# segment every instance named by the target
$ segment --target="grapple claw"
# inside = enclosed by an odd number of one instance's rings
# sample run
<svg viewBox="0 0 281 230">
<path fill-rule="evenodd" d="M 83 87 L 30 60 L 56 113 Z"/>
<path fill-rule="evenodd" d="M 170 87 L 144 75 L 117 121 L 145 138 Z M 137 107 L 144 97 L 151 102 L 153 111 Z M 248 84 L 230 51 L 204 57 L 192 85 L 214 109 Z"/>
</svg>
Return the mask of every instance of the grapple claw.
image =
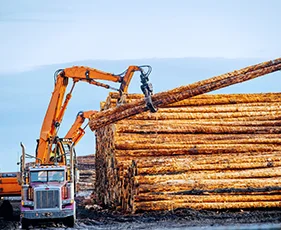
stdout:
<svg viewBox="0 0 281 230">
<path fill-rule="evenodd" d="M 141 89 L 145 96 L 145 100 L 147 108 L 153 113 L 157 112 L 157 108 L 154 107 L 151 96 L 153 90 L 152 85 L 151 83 L 148 83 L 141 85 Z"/>
</svg>

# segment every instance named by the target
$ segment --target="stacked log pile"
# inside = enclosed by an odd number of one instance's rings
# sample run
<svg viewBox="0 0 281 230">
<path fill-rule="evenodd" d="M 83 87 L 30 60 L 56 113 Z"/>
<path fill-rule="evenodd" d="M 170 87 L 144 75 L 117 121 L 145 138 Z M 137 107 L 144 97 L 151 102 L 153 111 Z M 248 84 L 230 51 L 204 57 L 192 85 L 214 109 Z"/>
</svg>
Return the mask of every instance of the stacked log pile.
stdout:
<svg viewBox="0 0 281 230">
<path fill-rule="evenodd" d="M 133 212 L 155 210 L 170 210 L 180 208 L 214 209 L 243 208 L 280 207 L 281 191 L 281 138 L 281 94 L 277 93 L 262 94 L 202 95 L 167 106 L 156 113 L 143 113 L 97 130 L 97 182 L 96 187 L 99 200 L 105 205 L 118 207 L 127 212 Z M 118 94 L 111 94 L 103 105 L 103 109 L 114 107 Z M 132 101 L 141 97 L 141 95 L 129 95 L 128 100 Z"/>
<path fill-rule="evenodd" d="M 96 130 L 96 192 L 98 201 L 103 205 L 131 213 L 156 210 L 171 210 L 181 208 L 210 209 L 232 209 L 280 207 L 281 189 L 281 158 L 280 151 L 281 123 L 280 119 L 281 93 L 267 93 L 261 94 L 201 95 L 188 99 L 174 99 L 175 103 L 161 103 L 161 109 L 156 113 L 143 112 L 122 120 L 118 118 L 128 115 L 126 111 L 115 107 L 118 94 L 110 94 L 106 102 L 102 104 L 102 109 L 110 118 L 104 118 L 102 122 L 95 122 L 99 115 L 95 115 L 90 123 L 91 130 Z M 128 95 L 126 108 L 130 111 L 137 111 L 131 106 L 140 103 L 142 95 Z M 174 89 L 174 96 L 180 95 L 180 90 Z M 114 124 L 110 124 L 113 119 L 121 120 Z M 112 111 L 119 111 L 115 119 Z M 103 127 L 102 123 L 107 125 Z"/>
<path fill-rule="evenodd" d="M 96 173 L 95 172 L 95 155 L 93 154 L 89 155 L 83 156 L 78 156 L 77 158 L 79 174 L 79 180 L 77 184 L 78 191 L 85 191 L 89 190 L 92 191 L 94 190 Z"/>
</svg>

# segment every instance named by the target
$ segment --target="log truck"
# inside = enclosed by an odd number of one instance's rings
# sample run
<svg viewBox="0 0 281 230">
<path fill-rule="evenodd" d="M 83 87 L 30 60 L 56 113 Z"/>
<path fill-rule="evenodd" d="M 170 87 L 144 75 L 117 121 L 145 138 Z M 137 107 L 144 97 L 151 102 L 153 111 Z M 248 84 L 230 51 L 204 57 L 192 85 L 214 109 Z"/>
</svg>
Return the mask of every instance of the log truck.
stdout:
<svg viewBox="0 0 281 230">
<path fill-rule="evenodd" d="M 21 186 L 21 216 L 20 216 L 22 228 L 28 228 L 30 223 L 42 221 L 63 221 L 66 226 L 73 227 L 76 219 L 76 207 L 74 197 L 75 197 L 77 176 L 75 145 L 81 138 L 84 134 L 84 130 L 80 127 L 83 123 L 85 118 L 88 118 L 93 111 L 85 113 L 80 113 L 75 122 L 67 134 L 65 138 L 58 138 L 58 131 L 68 104 L 70 100 L 76 83 L 80 81 L 85 82 L 89 84 L 119 91 L 120 94 L 119 103 L 123 102 L 128 91 L 128 87 L 134 72 L 139 71 L 141 80 L 141 89 L 145 96 L 146 105 L 151 112 L 156 112 L 151 100 L 152 86 L 148 77 L 151 71 L 151 67 L 147 65 L 143 66 L 131 66 L 125 71 L 118 75 L 83 66 L 76 66 L 64 69 L 57 70 L 55 73 L 55 85 L 49 105 L 44 118 L 39 138 L 37 144 L 35 156 L 26 153 L 24 145 L 21 142 L 22 154 L 20 163 L 20 177 L 19 181 Z M 102 80 L 121 83 L 119 89 L 114 88 L 107 84 L 97 81 Z M 74 81 L 68 94 L 65 97 L 65 92 L 68 85 L 69 77 Z M 32 163 L 27 163 L 26 158 L 33 158 Z"/>
</svg>

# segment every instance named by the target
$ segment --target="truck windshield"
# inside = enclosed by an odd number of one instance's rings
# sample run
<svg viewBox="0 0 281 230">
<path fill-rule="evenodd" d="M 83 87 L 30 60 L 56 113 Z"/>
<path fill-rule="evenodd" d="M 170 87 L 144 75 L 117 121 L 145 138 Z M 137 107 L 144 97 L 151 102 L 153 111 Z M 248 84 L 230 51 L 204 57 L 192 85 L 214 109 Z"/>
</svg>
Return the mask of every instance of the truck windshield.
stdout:
<svg viewBox="0 0 281 230">
<path fill-rule="evenodd" d="M 32 171 L 30 172 L 30 176 L 31 182 L 60 182 L 64 181 L 64 170 L 47 170 L 43 171 Z"/>
</svg>

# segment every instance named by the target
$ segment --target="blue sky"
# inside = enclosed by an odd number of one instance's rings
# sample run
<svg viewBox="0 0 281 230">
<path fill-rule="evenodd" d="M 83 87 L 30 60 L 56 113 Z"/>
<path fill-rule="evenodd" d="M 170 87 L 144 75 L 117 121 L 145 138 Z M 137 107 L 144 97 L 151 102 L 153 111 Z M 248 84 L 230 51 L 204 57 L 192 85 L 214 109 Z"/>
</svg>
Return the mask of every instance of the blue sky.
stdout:
<svg viewBox="0 0 281 230">
<path fill-rule="evenodd" d="M 0 171 L 13 171 L 17 169 L 15 163 L 20 152 L 19 141 L 24 141 L 30 154 L 35 150 L 35 141 L 39 136 L 41 125 L 53 88 L 53 74 L 56 69 L 77 65 L 86 65 L 106 71 L 117 73 L 121 72 L 129 65 L 151 64 L 153 68 L 151 79 L 157 92 L 186 84 L 262 61 L 279 57 L 281 52 L 281 30 L 279 30 L 281 1 L 275 0 L 262 1 L 258 0 L 177 0 L 171 1 L 145 0 L 134 3 L 128 0 L 112 1 L 103 1 L 87 0 L 79 1 L 63 0 L 59 1 L 15 0 L 0 0 L 0 50 L 1 54 L 0 75 L 0 125 L 3 136 L 0 140 Z M 77 112 L 81 110 L 99 109 L 99 101 L 104 100 L 108 92 L 101 89 L 93 89 L 85 85 L 79 85 L 74 95 L 64 119 L 65 127 L 62 132 L 66 131 L 74 119 Z M 278 91 L 278 75 L 273 75 L 267 80 L 256 80 L 252 83 L 223 90 L 224 93 Z M 89 131 L 76 148 L 82 155 L 94 152 L 93 135 Z M 139 92 L 139 81 L 136 77 L 131 84 L 131 92 Z"/>
<path fill-rule="evenodd" d="M 274 58 L 280 53 L 281 47 L 277 45 L 280 41 L 281 33 L 279 29 L 281 2 L 277 0 L 211 0 L 176 0 L 172 1 L 162 0 L 144 0 L 138 3 L 127 0 L 113 1 L 105 1 L 85 0 L 81 1 L 65 0 L 57 1 L 51 0 L 47 1 L 27 0 L 23 1 L 9 0 L 1 0 L 0 17 L 0 48 L 2 56 L 0 71 L 10 71 L 11 67 L 16 70 L 20 70 L 40 65 L 63 63 L 72 61 L 92 59 L 121 59 L 177 57 L 209 57 L 246 58 L 251 57 Z"/>
</svg>

